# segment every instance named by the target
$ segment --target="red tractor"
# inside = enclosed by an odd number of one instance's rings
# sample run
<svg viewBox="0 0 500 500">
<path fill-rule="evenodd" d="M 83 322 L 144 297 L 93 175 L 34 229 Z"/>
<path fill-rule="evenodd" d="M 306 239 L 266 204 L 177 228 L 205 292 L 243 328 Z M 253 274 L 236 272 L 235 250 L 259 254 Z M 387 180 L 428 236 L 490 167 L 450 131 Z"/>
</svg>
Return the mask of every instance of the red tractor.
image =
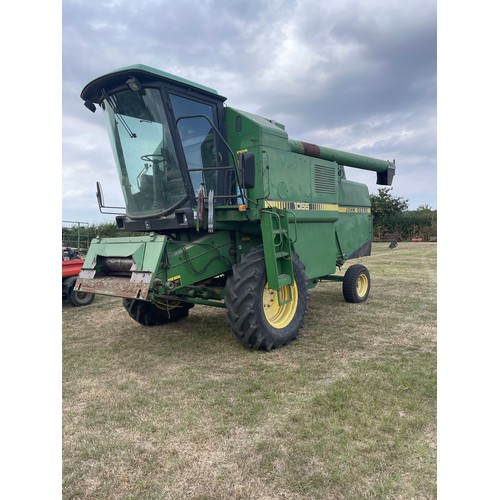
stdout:
<svg viewBox="0 0 500 500">
<path fill-rule="evenodd" d="M 80 292 L 73 289 L 77 278 L 83 265 L 84 261 L 79 254 L 77 250 L 69 247 L 67 247 L 62 249 L 62 299 L 67 299 L 70 304 L 77 307 L 88 305 L 92 303 L 95 297 L 95 295 L 91 293 Z"/>
</svg>

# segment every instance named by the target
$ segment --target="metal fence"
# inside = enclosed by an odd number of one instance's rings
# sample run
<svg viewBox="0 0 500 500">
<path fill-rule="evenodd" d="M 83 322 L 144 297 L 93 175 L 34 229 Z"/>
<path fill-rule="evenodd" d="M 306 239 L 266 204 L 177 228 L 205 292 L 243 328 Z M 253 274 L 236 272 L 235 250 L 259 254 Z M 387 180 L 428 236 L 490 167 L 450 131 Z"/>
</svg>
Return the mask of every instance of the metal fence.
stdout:
<svg viewBox="0 0 500 500">
<path fill-rule="evenodd" d="M 88 222 L 72 221 L 63 221 L 62 232 L 62 246 L 65 247 L 75 248 L 79 251 L 84 253 L 88 250 L 90 243 L 90 226 Z"/>
</svg>

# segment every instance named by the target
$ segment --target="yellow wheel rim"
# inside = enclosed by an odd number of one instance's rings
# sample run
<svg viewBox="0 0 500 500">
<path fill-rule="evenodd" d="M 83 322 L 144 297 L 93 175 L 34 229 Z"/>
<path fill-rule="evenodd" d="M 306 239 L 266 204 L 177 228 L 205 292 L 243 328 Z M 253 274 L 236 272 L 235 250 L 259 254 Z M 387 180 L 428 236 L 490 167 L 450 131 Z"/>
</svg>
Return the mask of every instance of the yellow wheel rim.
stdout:
<svg viewBox="0 0 500 500">
<path fill-rule="evenodd" d="M 263 307 L 265 318 L 272 327 L 279 329 L 285 328 L 292 320 L 298 307 L 298 291 L 296 283 L 295 281 L 292 285 L 282 287 L 279 292 L 269 288 L 267 282 L 263 292 Z M 279 306 L 278 293 L 280 294 L 281 301 L 284 305 Z"/>
<path fill-rule="evenodd" d="M 366 274 L 361 274 L 358 278 L 356 288 L 357 293 L 359 297 L 364 297 L 368 291 L 369 282 L 368 278 Z"/>
</svg>

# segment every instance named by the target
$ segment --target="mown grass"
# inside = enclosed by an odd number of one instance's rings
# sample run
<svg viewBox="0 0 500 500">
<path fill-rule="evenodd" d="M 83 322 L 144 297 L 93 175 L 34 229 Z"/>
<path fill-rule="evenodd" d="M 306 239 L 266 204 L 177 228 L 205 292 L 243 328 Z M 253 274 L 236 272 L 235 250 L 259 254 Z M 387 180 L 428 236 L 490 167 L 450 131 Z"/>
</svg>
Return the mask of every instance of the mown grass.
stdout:
<svg viewBox="0 0 500 500">
<path fill-rule="evenodd" d="M 119 299 L 101 297 L 84 309 L 63 304 L 63 498 L 192 499 L 269 499 L 436 498 L 436 244 L 404 244 L 390 250 L 387 244 L 375 244 L 372 256 L 358 260 L 368 266 L 373 281 L 369 300 L 363 304 L 346 304 L 339 283 L 323 283 L 311 291 L 310 310 L 298 340 L 284 348 L 270 353 L 250 351 L 241 346 L 228 327 L 224 310 L 196 306 L 188 319 L 168 327 L 143 328 L 128 317 Z"/>
</svg>

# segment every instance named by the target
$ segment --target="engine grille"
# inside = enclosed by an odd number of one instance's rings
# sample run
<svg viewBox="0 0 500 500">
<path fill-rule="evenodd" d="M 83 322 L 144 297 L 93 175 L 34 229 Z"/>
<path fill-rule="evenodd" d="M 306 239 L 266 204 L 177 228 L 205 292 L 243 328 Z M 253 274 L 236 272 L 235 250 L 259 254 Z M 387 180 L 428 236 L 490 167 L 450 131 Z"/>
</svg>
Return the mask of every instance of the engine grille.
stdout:
<svg viewBox="0 0 500 500">
<path fill-rule="evenodd" d="M 335 194 L 336 190 L 336 169 L 327 166 L 319 165 L 315 165 L 314 170 L 314 188 L 315 192 L 325 194 Z"/>
</svg>

